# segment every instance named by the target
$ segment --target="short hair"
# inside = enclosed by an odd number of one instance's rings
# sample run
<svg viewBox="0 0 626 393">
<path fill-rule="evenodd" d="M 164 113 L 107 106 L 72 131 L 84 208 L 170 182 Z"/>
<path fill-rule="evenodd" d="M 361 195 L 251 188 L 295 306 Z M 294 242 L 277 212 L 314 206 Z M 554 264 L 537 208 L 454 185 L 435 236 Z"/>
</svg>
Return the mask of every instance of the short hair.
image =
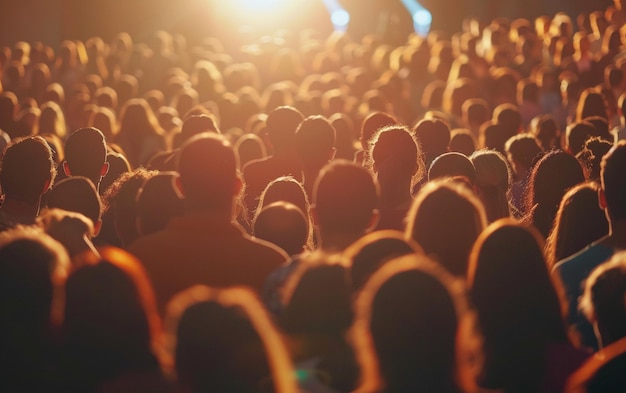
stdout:
<svg viewBox="0 0 626 393">
<path fill-rule="evenodd" d="M 626 141 L 621 140 L 604 156 L 601 166 L 601 180 L 606 200 L 607 207 L 611 221 L 620 220 L 626 220 L 626 180 L 624 176 L 624 168 L 626 168 Z"/>
<path fill-rule="evenodd" d="M 426 183 L 417 195 L 407 215 L 407 224 L 405 232 L 405 236 L 414 240 L 422 247 L 427 255 L 435 255 L 441 265 L 452 274 L 463 277 L 467 274 L 467 259 L 474 243 L 486 224 L 486 213 L 481 202 L 464 183 L 457 183 L 444 180 Z"/>
<path fill-rule="evenodd" d="M 50 208 L 57 208 L 82 214 L 91 220 L 94 225 L 100 221 L 102 213 L 102 203 L 99 195 L 92 181 L 85 177 L 79 176 L 64 179 L 55 185 L 47 196 L 47 206 Z"/>
<path fill-rule="evenodd" d="M 613 255 L 610 260 L 600 265 L 593 270 L 587 279 L 584 286 L 584 291 L 580 300 L 579 306 L 589 321 L 599 321 L 609 330 L 623 336 L 626 331 L 626 252 L 622 251 Z"/>
<path fill-rule="evenodd" d="M 252 224 L 254 236 L 272 243 L 278 246 L 282 249 L 289 255 L 294 255 L 303 252 L 304 248 L 307 244 L 309 233 L 309 220 L 303 211 L 295 205 L 288 202 L 280 201 L 269 204 L 263 207 L 255 217 Z"/>
<path fill-rule="evenodd" d="M 441 155 L 434 160 L 430 166 L 428 173 L 428 181 L 449 177 L 464 177 L 469 184 L 474 185 L 476 180 L 476 170 L 471 160 L 463 154 L 455 152 L 450 152 Z"/>
<path fill-rule="evenodd" d="M 327 119 L 322 116 L 309 116 L 301 122 L 296 131 L 295 141 L 298 154 L 305 166 L 324 165 L 330 159 L 329 154 L 334 149 L 336 136 L 334 128 Z"/>
<path fill-rule="evenodd" d="M 377 131 L 383 127 L 387 126 L 391 126 L 397 124 L 397 120 L 391 115 L 387 113 L 383 112 L 373 112 L 366 116 L 361 126 L 360 136 L 362 143 L 366 145 Z"/>
<path fill-rule="evenodd" d="M 446 122 L 439 119 L 431 118 L 433 119 L 424 119 L 417 123 L 413 130 L 425 155 L 425 162 L 428 165 L 438 156 L 448 151 L 450 140 L 450 129 Z"/>
<path fill-rule="evenodd" d="M 107 158 L 107 152 L 105 138 L 101 131 L 93 127 L 85 127 L 77 130 L 70 134 L 65 143 L 65 159 L 72 176 L 84 176 L 90 179 L 95 185 L 99 185 L 103 166 Z"/>
<path fill-rule="evenodd" d="M 500 153 L 494 150 L 478 150 L 470 158 L 476 170 L 476 186 L 479 191 L 478 194 L 485 208 L 489 222 L 492 222 L 499 218 L 508 217 L 511 215 L 508 196 L 512 177 L 511 170 L 505 157 Z"/>
<path fill-rule="evenodd" d="M 296 108 L 289 106 L 280 106 L 271 111 L 267 116 L 266 125 L 266 132 L 272 144 L 277 150 L 281 150 L 294 144 L 296 131 L 301 122 L 304 120 L 303 114 Z"/>
<path fill-rule="evenodd" d="M 236 161 L 234 150 L 226 138 L 218 134 L 210 133 L 205 133 L 194 136 L 182 146 L 178 159 L 178 171 L 185 198 L 197 205 L 206 208 L 214 209 L 231 208 L 233 197 L 233 187 L 237 178 Z"/>
<path fill-rule="evenodd" d="M 566 128 L 566 143 L 569 150 L 573 155 L 576 155 L 583 150 L 586 140 L 596 135 L 596 130 L 593 124 L 586 121 L 579 121 L 581 122 L 570 123 Z"/>
<path fill-rule="evenodd" d="M 51 182 L 56 175 L 56 171 L 50 147 L 42 137 L 34 136 L 15 140 L 7 146 L 2 159 L 2 164 L 0 170 L 0 184 L 5 197 L 16 200 L 31 203 L 35 203 L 44 191 L 45 182 Z"/>
<path fill-rule="evenodd" d="M 335 160 L 324 167 L 320 173 L 314 187 L 313 200 L 320 226 L 327 230 L 339 232 L 352 232 L 365 230 L 370 222 L 374 210 L 378 208 L 379 202 L 379 187 L 369 171 L 358 165 L 345 160 Z"/>
<path fill-rule="evenodd" d="M 180 199 L 174 187 L 174 180 L 178 175 L 174 172 L 161 172 L 146 179 L 142 187 L 138 192 L 136 205 L 138 229 L 140 235 L 145 235 L 153 233 L 165 228 L 169 221 L 174 217 L 183 215 L 184 209 L 182 199 Z"/>
<path fill-rule="evenodd" d="M 194 115 L 189 117 L 184 120 L 181 130 L 181 135 L 183 142 L 194 136 L 206 132 L 211 132 L 220 133 L 215 120 L 212 116 L 201 114 L 203 115 Z"/>
<path fill-rule="evenodd" d="M 493 112 L 493 119 L 496 124 L 501 125 L 504 129 L 505 134 L 509 137 L 513 136 L 517 134 L 522 125 L 522 119 L 520 111 L 518 107 L 514 105 L 509 103 L 504 103 L 506 104 L 501 104 L 496 107 Z"/>
<path fill-rule="evenodd" d="M 526 169 L 530 169 L 541 154 L 542 150 L 535 136 L 529 133 L 522 133 L 508 139 L 505 144 L 505 150 L 511 159 L 523 165 Z"/>
</svg>

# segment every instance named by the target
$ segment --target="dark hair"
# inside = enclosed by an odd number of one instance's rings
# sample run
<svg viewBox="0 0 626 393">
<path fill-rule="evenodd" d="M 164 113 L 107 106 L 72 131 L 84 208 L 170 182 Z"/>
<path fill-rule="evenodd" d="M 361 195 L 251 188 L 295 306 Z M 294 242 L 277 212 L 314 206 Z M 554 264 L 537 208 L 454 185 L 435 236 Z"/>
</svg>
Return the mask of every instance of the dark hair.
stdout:
<svg viewBox="0 0 626 393">
<path fill-rule="evenodd" d="M 204 133 L 191 138 L 182 146 L 178 159 L 178 170 L 183 191 L 186 199 L 194 203 L 197 208 L 210 209 L 228 209 L 232 206 L 234 194 L 233 188 L 237 178 L 235 154 L 229 142 L 223 137 L 218 134 L 210 133 Z"/>
<path fill-rule="evenodd" d="M 591 137 L 596 136 L 596 130 L 593 124 L 586 121 L 579 121 L 571 124 L 567 126 L 566 131 L 566 144 L 572 154 L 576 156 L 580 152 L 584 149 L 585 142 Z"/>
<path fill-rule="evenodd" d="M 624 179 L 624 168 L 626 168 L 626 141 L 620 141 L 603 157 L 601 167 L 601 174 L 602 186 L 606 200 L 610 221 L 626 220 L 626 182 Z"/>
<path fill-rule="evenodd" d="M 74 176 L 62 180 L 51 189 L 47 196 L 46 203 L 49 208 L 57 208 L 82 214 L 91 220 L 95 226 L 101 220 L 102 212 L 102 203 L 99 195 L 94 185 L 88 178 L 80 176 Z"/>
<path fill-rule="evenodd" d="M 466 275 L 468 257 L 475 240 L 486 225 L 486 217 L 483 205 L 463 183 L 457 184 L 448 180 L 428 182 L 420 191 L 416 197 L 407 216 L 407 224 L 405 236 L 414 240 L 422 247 L 427 255 L 433 255 L 444 268 L 454 275 L 462 277 Z"/>
<path fill-rule="evenodd" d="M 101 131 L 92 127 L 85 127 L 77 130 L 70 134 L 65 143 L 65 160 L 72 176 L 83 176 L 89 178 L 98 187 L 102 176 L 102 169 L 107 159 L 107 152 L 105 138 Z"/>
<path fill-rule="evenodd" d="M 314 186 L 313 198 L 320 227 L 330 231 L 343 232 L 364 231 L 370 223 L 374 210 L 378 208 L 379 200 L 379 187 L 369 171 L 359 165 L 343 160 L 335 160 L 323 168 Z"/>
<path fill-rule="evenodd" d="M 478 150 L 470 158 L 476 170 L 476 182 L 477 194 L 484 205 L 488 221 L 492 222 L 500 218 L 509 217 L 511 214 L 509 203 L 509 191 L 511 183 L 511 171 L 505 157 L 500 153 L 494 150 Z"/>
<path fill-rule="evenodd" d="M 178 174 L 174 172 L 161 172 L 145 179 L 137 194 L 136 203 L 137 228 L 140 235 L 147 235 L 158 231 L 164 229 L 169 222 L 173 217 L 182 216 L 184 212 L 183 202 L 174 188 L 174 182 Z"/>
<path fill-rule="evenodd" d="M 260 212 L 256 215 L 252 224 L 254 236 L 261 239 L 268 241 L 280 247 L 289 255 L 295 255 L 303 252 L 309 237 L 309 220 L 305 214 L 295 205 L 289 202 L 279 201 L 267 205 L 261 208 Z"/>
<path fill-rule="evenodd" d="M 413 254 L 392 260 L 375 273 L 367 283 L 356 302 L 356 320 L 353 328 L 355 347 L 361 366 L 363 384 L 360 390 L 368 392 L 395 391 L 465 392 L 460 376 L 458 356 L 457 339 L 462 316 L 467 306 L 463 295 L 454 284 L 452 277 L 424 256 Z"/>
<path fill-rule="evenodd" d="M 563 196 L 567 190 L 586 180 L 583 169 L 579 161 L 574 157 L 569 154 L 559 150 L 555 150 L 543 156 L 533 168 L 529 182 L 529 189 L 527 203 L 527 208 L 530 213 L 530 221 L 539 231 L 545 239 L 548 236 L 558 209 L 559 204 Z"/>
<path fill-rule="evenodd" d="M 45 191 L 44 187 L 48 181 L 50 184 L 56 175 L 56 169 L 54 164 L 50 147 L 42 137 L 35 136 L 14 140 L 5 149 L 0 170 L 0 184 L 5 197 L 16 200 L 31 203 L 35 203 Z"/>
<path fill-rule="evenodd" d="M 572 188 L 566 192 L 562 199 L 550 233 L 546 241 L 546 248 L 545 252 L 548 265 L 550 268 L 557 262 L 574 254 L 593 242 L 608 234 L 608 224 L 605 213 L 600 207 L 598 198 L 599 184 L 594 182 L 586 182 Z"/>
<path fill-rule="evenodd" d="M 463 154 L 454 152 L 448 152 L 450 153 L 445 153 L 436 158 L 431 164 L 428 173 L 428 180 L 430 181 L 438 179 L 452 177 L 463 177 L 469 184 L 474 185 L 476 178 L 476 170 L 471 160 Z"/>
<path fill-rule="evenodd" d="M 297 128 L 304 119 L 303 114 L 295 108 L 290 106 L 281 106 L 271 111 L 268 115 L 266 122 L 266 132 L 275 150 L 282 151 L 294 145 L 295 141 L 295 136 Z"/>
<path fill-rule="evenodd" d="M 298 155 L 305 167 L 312 166 L 322 166 L 331 158 L 330 154 L 335 145 L 335 130 L 327 119 L 321 116 L 309 116 L 301 122 L 296 131 L 295 142 Z"/>
<path fill-rule="evenodd" d="M 444 121 L 437 119 L 424 119 L 417 123 L 413 130 L 424 153 L 426 166 L 428 165 L 438 156 L 448 151 L 450 140 L 450 128 Z"/>
<path fill-rule="evenodd" d="M 471 299 L 476 308 L 484 337 L 485 362 L 479 384 L 493 388 L 517 391 L 535 391 L 539 388 L 545 367 L 545 350 L 549 343 L 569 343 L 562 315 L 562 301 L 545 264 L 541 237 L 537 232 L 510 219 L 502 219 L 490 225 L 478 238 L 471 253 L 468 272 L 468 279 Z"/>
<path fill-rule="evenodd" d="M 181 385 L 193 392 L 219 391 L 228 393 L 243 392 L 259 392 L 274 391 L 278 393 L 290 393 L 295 392 L 292 364 L 284 344 L 256 296 L 249 289 L 236 287 L 225 289 L 215 289 L 198 285 L 185 290 L 174 297 L 168 305 L 167 329 L 175 341 L 172 346 L 178 380 Z"/>
</svg>

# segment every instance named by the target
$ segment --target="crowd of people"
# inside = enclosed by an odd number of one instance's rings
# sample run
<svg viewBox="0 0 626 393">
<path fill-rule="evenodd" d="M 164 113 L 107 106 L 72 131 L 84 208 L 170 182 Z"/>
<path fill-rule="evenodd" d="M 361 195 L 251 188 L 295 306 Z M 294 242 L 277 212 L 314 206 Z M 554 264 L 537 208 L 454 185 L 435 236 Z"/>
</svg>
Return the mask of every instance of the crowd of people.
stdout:
<svg viewBox="0 0 626 393">
<path fill-rule="evenodd" d="M 325 38 L 313 31 L 279 31 L 234 48 L 213 37 L 190 43 L 181 35 L 160 31 L 141 43 L 124 32 L 111 39 L 66 40 L 57 49 L 39 42 L 18 42 L 0 49 L 0 187 L 0 392 L 309 392 L 552 393 L 556 392 L 626 392 L 626 169 L 626 10 L 618 0 L 613 7 L 572 18 L 563 13 L 531 20 L 498 18 L 486 24 L 469 17 L 454 35 L 435 30 L 424 37 L 410 35 L 402 46 L 392 46 L 373 34 L 356 41 L 338 31 Z"/>
</svg>

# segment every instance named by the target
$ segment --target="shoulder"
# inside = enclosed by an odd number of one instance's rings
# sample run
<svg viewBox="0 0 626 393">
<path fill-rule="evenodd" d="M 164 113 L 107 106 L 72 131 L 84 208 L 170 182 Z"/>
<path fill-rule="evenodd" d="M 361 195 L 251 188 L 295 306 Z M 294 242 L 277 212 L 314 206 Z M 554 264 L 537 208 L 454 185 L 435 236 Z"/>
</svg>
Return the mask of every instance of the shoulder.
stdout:
<svg viewBox="0 0 626 393">
<path fill-rule="evenodd" d="M 593 268 L 613 255 L 614 249 L 605 245 L 600 242 L 596 242 L 588 246 L 579 252 L 567 258 L 556 263 L 553 269 L 553 273 L 557 272 L 562 275 L 571 271 L 576 270 Z"/>
</svg>

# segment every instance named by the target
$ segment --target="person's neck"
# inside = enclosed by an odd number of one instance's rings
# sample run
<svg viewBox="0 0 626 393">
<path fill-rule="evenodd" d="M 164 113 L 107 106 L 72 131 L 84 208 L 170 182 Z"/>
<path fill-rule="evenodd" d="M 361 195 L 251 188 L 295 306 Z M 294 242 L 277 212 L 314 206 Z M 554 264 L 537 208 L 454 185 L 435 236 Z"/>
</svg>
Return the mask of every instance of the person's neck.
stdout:
<svg viewBox="0 0 626 393">
<path fill-rule="evenodd" d="M 39 212 L 40 198 L 34 203 L 26 202 L 8 198 L 3 203 L 1 209 L 5 214 L 9 220 L 18 224 L 30 224 L 34 223 L 36 217 L 38 216 Z"/>
<path fill-rule="evenodd" d="M 410 180 L 408 181 L 404 181 L 393 184 L 393 187 L 381 188 L 381 206 L 388 207 L 392 208 L 404 205 L 405 204 L 412 199 L 411 193 L 411 189 Z"/>
<path fill-rule="evenodd" d="M 233 207 L 220 209 L 214 208 L 208 208 L 205 206 L 201 206 L 190 203 L 186 203 L 185 206 L 185 215 L 190 217 L 199 216 L 210 216 L 212 220 L 222 221 L 226 221 L 230 222 L 233 221 L 234 214 L 232 213 Z"/>
</svg>

